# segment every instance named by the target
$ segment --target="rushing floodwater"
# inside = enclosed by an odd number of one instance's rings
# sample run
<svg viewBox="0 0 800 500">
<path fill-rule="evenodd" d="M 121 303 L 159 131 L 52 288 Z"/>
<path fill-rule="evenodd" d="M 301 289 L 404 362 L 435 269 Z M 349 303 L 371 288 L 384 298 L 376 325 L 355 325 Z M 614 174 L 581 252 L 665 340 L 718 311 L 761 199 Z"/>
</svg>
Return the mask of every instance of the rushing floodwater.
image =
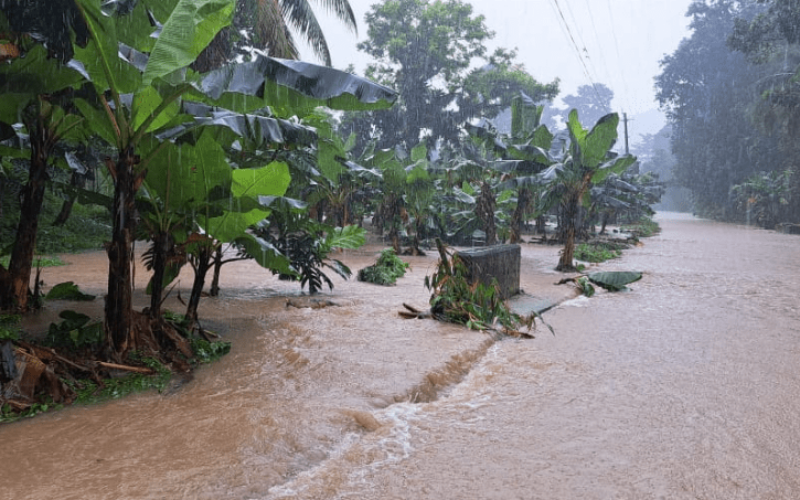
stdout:
<svg viewBox="0 0 800 500">
<path fill-rule="evenodd" d="M 228 291 L 229 298 L 200 305 L 226 323 L 235 348 L 226 360 L 201 370 L 194 381 L 168 395 L 146 394 L 97 407 L 79 408 L 0 428 L 1 498 L 111 498 L 582 499 L 800 499 L 800 319 L 800 238 L 669 214 L 660 219 L 664 231 L 603 269 L 640 269 L 646 276 L 630 292 L 572 299 L 546 315 L 557 336 L 541 331 L 536 340 L 491 342 L 484 335 L 429 321 L 401 321 L 395 315 L 402 300 L 424 305 L 425 292 L 419 284 L 434 258 L 414 258 L 412 276 L 389 290 L 338 281 L 334 296 L 344 307 L 318 310 L 286 309 L 274 294 L 294 290 L 273 280 L 266 287 L 255 277 L 240 278 L 241 290 Z M 553 283 L 559 276 L 540 273 L 555 264 L 555 249 L 524 249 L 525 290 L 536 295 L 536 283 Z M 356 269 L 374 257 L 349 256 Z"/>
</svg>

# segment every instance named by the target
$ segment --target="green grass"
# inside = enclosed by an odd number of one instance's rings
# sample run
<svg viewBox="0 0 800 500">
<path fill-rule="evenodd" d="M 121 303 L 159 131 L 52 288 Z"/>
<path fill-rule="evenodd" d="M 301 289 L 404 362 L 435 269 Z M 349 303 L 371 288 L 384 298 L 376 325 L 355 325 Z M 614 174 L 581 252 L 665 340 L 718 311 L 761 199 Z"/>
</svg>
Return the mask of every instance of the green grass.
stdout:
<svg viewBox="0 0 800 500">
<path fill-rule="evenodd" d="M 603 262 L 614 258 L 618 258 L 621 254 L 621 246 L 613 243 L 597 242 L 599 243 L 585 243 L 577 245 L 574 256 L 577 259 L 585 262 L 598 263 Z"/>
<path fill-rule="evenodd" d="M 620 231 L 623 232 L 630 233 L 637 237 L 649 237 L 660 232 L 661 229 L 657 222 L 648 217 L 643 217 L 633 223 L 621 226 Z"/>
<path fill-rule="evenodd" d="M 42 267 L 42 268 L 64 266 L 68 264 L 57 256 L 40 256 L 38 257 L 34 257 L 32 264 L 33 268 Z M 6 255 L 7 256 L 0 257 L 0 264 L 4 267 L 8 268 L 10 260 L 10 256 Z"/>
</svg>

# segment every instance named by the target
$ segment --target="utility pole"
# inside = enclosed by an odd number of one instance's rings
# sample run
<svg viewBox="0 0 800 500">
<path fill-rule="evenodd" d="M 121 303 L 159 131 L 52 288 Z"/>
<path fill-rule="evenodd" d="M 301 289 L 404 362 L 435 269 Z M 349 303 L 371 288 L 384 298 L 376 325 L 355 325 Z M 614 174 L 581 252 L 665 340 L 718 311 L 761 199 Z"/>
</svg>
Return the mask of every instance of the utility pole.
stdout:
<svg viewBox="0 0 800 500">
<path fill-rule="evenodd" d="M 623 112 L 624 129 L 625 143 L 625 154 L 630 155 L 629 146 L 628 120 L 627 113 Z M 632 167 L 631 171 L 635 174 L 639 175 L 639 165 L 638 160 Z"/>
<path fill-rule="evenodd" d="M 629 147 L 628 126 L 628 120 L 627 113 L 623 112 L 624 129 L 625 145 L 625 154 L 629 156 Z"/>
</svg>

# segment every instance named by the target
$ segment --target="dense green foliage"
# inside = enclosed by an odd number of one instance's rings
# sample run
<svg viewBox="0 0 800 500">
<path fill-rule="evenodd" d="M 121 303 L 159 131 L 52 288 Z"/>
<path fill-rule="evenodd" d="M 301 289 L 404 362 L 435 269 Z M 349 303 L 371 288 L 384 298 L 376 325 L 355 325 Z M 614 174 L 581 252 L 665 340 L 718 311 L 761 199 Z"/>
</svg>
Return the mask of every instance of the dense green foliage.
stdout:
<svg viewBox="0 0 800 500">
<path fill-rule="evenodd" d="M 586 262 L 599 263 L 621 256 L 621 249 L 625 246 L 607 242 L 594 242 L 592 243 L 583 243 L 576 246 L 575 253 L 575 259 Z"/>
<path fill-rule="evenodd" d="M 373 57 L 375 62 L 368 67 L 367 75 L 397 90 L 400 95 L 399 103 L 390 109 L 352 117 L 346 122 L 347 131 L 355 132 L 362 147 L 373 137 L 377 138 L 380 149 L 400 145 L 409 150 L 423 140 L 432 147 L 439 138 L 454 145 L 458 143 L 462 127 L 469 119 L 479 116 L 495 117 L 498 112 L 508 107 L 512 97 L 524 91 L 533 101 L 554 98 L 558 92 L 558 81 L 545 85 L 538 82 L 514 62 L 515 52 L 500 49 L 488 57 L 486 44 L 494 35 L 485 24 L 485 17 L 474 14 L 470 3 L 459 0 L 390 0 L 373 5 L 366 17 L 368 39 L 358 45 L 359 49 Z M 473 70 L 468 70 L 478 59 L 485 59 L 488 64 Z"/>
<path fill-rule="evenodd" d="M 676 161 L 673 171 L 678 182 L 691 191 L 695 211 L 703 215 L 725 220 L 745 222 L 753 207 L 742 196 L 759 179 L 774 178 L 790 171 L 788 183 L 765 182 L 758 202 L 761 215 L 752 221 L 771 228 L 777 222 L 800 222 L 800 176 L 796 175 L 800 150 L 795 139 L 800 117 L 796 90 L 797 82 L 796 74 L 800 66 L 797 31 L 800 10 L 793 0 L 746 1 L 720 0 L 715 2 L 697 1 L 689 7 L 692 35 L 683 41 L 677 50 L 662 61 L 663 72 L 657 79 L 658 98 L 672 125 L 672 148 Z"/>
</svg>

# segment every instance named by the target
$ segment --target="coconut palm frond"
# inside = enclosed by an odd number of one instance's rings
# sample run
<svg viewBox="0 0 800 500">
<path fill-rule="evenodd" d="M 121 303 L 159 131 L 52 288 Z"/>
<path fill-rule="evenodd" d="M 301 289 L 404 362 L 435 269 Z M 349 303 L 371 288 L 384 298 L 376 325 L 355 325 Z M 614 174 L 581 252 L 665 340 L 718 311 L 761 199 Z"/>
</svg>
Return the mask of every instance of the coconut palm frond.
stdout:
<svg viewBox="0 0 800 500">
<path fill-rule="evenodd" d="M 332 63 L 328 45 L 316 16 L 307 0 L 281 0 L 281 5 L 284 17 L 292 28 L 298 31 L 307 42 L 318 57 L 329 67 Z"/>
<path fill-rule="evenodd" d="M 256 46 L 260 48 L 268 48 L 270 56 L 289 59 L 296 59 L 299 53 L 292 36 L 287 26 L 282 13 L 282 0 L 257 0 L 256 23 L 253 28 L 256 40 L 254 40 Z"/>
<path fill-rule="evenodd" d="M 357 33 L 357 24 L 355 16 L 348 0 L 317 0 L 318 3 L 331 12 L 335 14 L 337 18 L 341 20 L 345 25 L 355 33 Z"/>
</svg>

